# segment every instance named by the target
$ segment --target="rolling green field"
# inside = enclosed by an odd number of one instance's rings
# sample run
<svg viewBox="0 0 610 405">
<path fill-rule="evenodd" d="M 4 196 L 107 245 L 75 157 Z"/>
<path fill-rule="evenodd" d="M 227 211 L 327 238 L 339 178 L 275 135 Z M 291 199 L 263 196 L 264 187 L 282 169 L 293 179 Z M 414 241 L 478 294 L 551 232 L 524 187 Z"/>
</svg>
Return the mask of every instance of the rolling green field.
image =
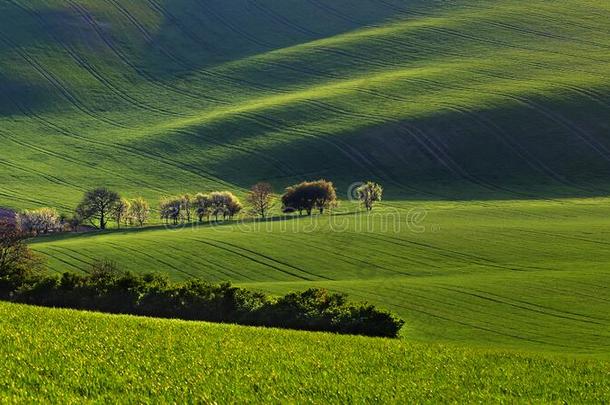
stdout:
<svg viewBox="0 0 610 405">
<path fill-rule="evenodd" d="M 610 172 L 609 109 L 610 35 L 607 24 L 610 7 L 602 1 L 430 1 L 361 0 L 356 7 L 348 0 L 242 0 L 197 2 L 193 0 L 141 0 L 124 4 L 115 0 L 6 0 L 0 6 L 0 141 L 2 145 L 0 206 L 23 208 L 48 205 L 71 210 L 84 189 L 104 184 L 131 196 L 141 194 L 154 200 L 163 194 L 223 188 L 243 189 L 265 178 L 280 188 L 305 178 L 326 176 L 344 189 L 353 182 L 369 179 L 382 181 L 392 199 L 504 199 L 549 196 L 594 196 L 607 194 Z"/>
<path fill-rule="evenodd" d="M 393 341 L 93 315 L 0 304 L 0 349 L 11 356 L 0 377 L 0 395 L 13 400 L 112 399 L 121 394 L 136 401 L 153 396 L 166 400 L 245 398 L 279 402 L 280 398 L 352 400 L 583 402 L 607 399 L 610 332 L 610 4 L 592 0 L 357 0 L 137 0 L 7 0 L 0 2 L 0 207 L 18 210 L 50 206 L 70 214 L 86 189 L 105 185 L 129 198 L 144 196 L 155 206 L 160 196 L 228 189 L 241 196 L 254 182 L 270 181 L 278 192 L 296 182 L 324 177 L 336 183 L 340 199 L 347 200 L 352 183 L 375 180 L 385 187 L 384 202 L 369 216 L 353 202 L 345 201 L 330 215 L 303 218 L 275 216 L 265 223 L 246 218 L 224 223 L 166 229 L 155 217 L 150 227 L 37 238 L 30 243 L 47 260 L 51 272 L 86 271 L 95 260 L 112 259 L 128 271 L 168 273 L 175 281 L 198 277 L 214 282 L 226 281 L 274 294 L 316 286 L 347 293 L 353 300 L 365 300 L 397 313 L 407 321 L 400 340 Z M 315 382 L 304 376 L 322 372 L 328 378 Z M 63 349 L 86 343 L 84 351 Z M 32 389 L 45 381 L 47 391 Z M 294 360 L 285 351 L 301 355 Z"/>
<path fill-rule="evenodd" d="M 444 341 L 472 345 L 584 354 L 607 358 L 610 351 L 610 295 L 608 283 L 610 255 L 607 223 L 610 216 L 610 201 L 586 199 L 557 202 L 449 203 L 387 204 L 369 216 L 347 204 L 332 216 L 290 219 L 266 222 L 239 222 L 225 225 L 114 231 L 105 233 L 37 239 L 32 247 L 47 257 L 51 268 L 57 271 L 87 271 L 92 262 L 103 259 L 115 260 L 125 269 L 140 272 L 167 272 L 177 280 L 199 277 L 216 282 L 230 280 L 240 285 L 278 294 L 315 286 L 348 293 L 352 299 L 369 301 L 396 312 L 407 320 L 403 335 L 412 341 Z"/>
<path fill-rule="evenodd" d="M 0 303 L 0 353 L 3 359 L 3 371 L 0 375 L 0 395 L 5 403 L 53 403 L 114 402 L 119 398 L 122 403 L 163 402 L 235 402 L 236 398 L 244 402 L 279 403 L 290 397 L 294 402 L 414 402 L 423 403 L 508 402 L 512 403 L 603 402 L 610 394 L 610 364 L 562 357 L 543 357 L 506 352 L 466 349 L 449 346 L 416 344 L 405 341 L 286 331 L 94 314 L 74 311 L 43 309 Z"/>
</svg>

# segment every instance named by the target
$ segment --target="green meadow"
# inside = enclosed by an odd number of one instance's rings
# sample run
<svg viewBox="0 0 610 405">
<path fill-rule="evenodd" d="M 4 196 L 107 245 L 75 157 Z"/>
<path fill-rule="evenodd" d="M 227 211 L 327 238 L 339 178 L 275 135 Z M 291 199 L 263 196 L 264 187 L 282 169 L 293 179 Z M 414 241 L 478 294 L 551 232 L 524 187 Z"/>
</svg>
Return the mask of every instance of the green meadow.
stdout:
<svg viewBox="0 0 610 405">
<path fill-rule="evenodd" d="M 131 199 L 143 195 L 155 207 L 163 195 L 229 190 L 241 197 L 256 181 L 271 181 L 277 193 L 296 182 L 324 178 L 335 183 L 342 204 L 330 214 L 302 217 L 281 215 L 277 206 L 267 222 L 244 216 L 232 221 L 166 227 L 155 215 L 148 227 L 39 237 L 29 243 L 54 272 L 87 272 L 93 262 L 108 258 L 130 272 L 164 272 L 177 281 L 194 278 L 231 283 L 276 295 L 319 286 L 392 311 L 407 320 L 400 340 L 387 340 L 92 314 L 0 304 L 0 352 L 7 361 L 0 369 L 0 398 L 10 402 L 149 401 L 230 401 L 236 398 L 274 403 L 290 397 L 296 402 L 603 402 L 609 398 L 610 330 L 610 4 L 592 0 L 357 0 L 137 0 L 6 0 L 0 3 L 0 207 L 18 210 L 50 206 L 70 215 L 86 190 L 104 185 Z M 384 185 L 384 201 L 368 215 L 349 197 L 352 184 L 370 179 Z"/>
<path fill-rule="evenodd" d="M 592 200 L 587 199 L 550 202 L 450 203 L 385 204 L 369 215 L 355 205 L 346 204 L 332 215 L 279 218 L 264 222 L 242 221 L 171 228 L 155 227 L 70 236 L 39 238 L 31 246 L 46 258 L 54 271 L 87 271 L 93 262 L 103 259 L 115 260 L 125 269 L 137 272 L 166 272 L 178 281 L 196 277 L 216 282 L 226 281 L 278 295 L 314 286 L 347 293 L 353 300 L 368 301 L 391 310 L 408 321 L 402 333 L 408 341 L 462 343 L 466 345 L 574 353 L 607 358 L 610 350 L 610 298 L 607 282 L 610 272 L 606 218 L 610 215 L 610 204 L 606 199 Z"/>
<path fill-rule="evenodd" d="M 243 401 L 281 404 L 287 397 L 296 402 L 368 402 L 401 403 L 478 402 L 511 403 L 604 402 L 610 394 L 610 363 L 568 358 L 563 356 L 545 357 L 501 351 L 479 350 L 442 345 L 423 345 L 407 341 L 344 336 L 175 321 L 164 321 L 123 316 L 112 316 L 64 310 L 43 309 L 0 303 L 0 353 L 3 359 L 3 372 L 0 376 L 0 395 L 5 403 L 94 403 L 119 401 L 123 403 L 227 402 Z"/>
</svg>

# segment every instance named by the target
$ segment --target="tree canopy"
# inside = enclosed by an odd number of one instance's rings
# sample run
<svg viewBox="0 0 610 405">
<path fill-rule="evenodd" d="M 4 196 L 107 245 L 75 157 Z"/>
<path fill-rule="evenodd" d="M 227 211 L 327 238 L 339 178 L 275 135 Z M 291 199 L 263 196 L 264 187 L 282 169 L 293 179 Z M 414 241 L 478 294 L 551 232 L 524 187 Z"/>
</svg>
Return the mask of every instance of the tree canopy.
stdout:
<svg viewBox="0 0 610 405">
<path fill-rule="evenodd" d="M 326 209 L 334 208 L 337 204 L 337 199 L 336 190 L 332 182 L 324 180 L 317 180 L 319 181 L 304 182 L 288 187 L 282 197 L 282 209 L 284 213 L 299 212 L 301 215 L 304 210 L 309 216 L 314 209 L 318 209 L 322 215 Z"/>
<path fill-rule="evenodd" d="M 82 220 L 86 220 L 96 227 L 99 225 L 99 229 L 105 229 L 109 218 L 112 216 L 117 206 L 120 202 L 120 198 L 119 194 L 105 187 L 101 187 L 86 192 L 81 202 L 76 209 L 77 214 Z"/>
<path fill-rule="evenodd" d="M 371 211 L 375 202 L 378 202 L 382 200 L 383 190 L 382 186 L 372 181 L 368 181 L 362 185 L 356 190 L 358 197 L 360 201 L 365 207 L 367 211 Z"/>
</svg>

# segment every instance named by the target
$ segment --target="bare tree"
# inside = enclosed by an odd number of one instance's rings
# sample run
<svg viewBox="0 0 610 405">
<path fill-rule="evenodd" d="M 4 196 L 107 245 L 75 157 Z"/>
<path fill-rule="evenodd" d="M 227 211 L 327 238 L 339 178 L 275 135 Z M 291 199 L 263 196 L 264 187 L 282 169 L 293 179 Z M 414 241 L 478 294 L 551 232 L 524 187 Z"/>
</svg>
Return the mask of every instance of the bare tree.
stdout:
<svg viewBox="0 0 610 405">
<path fill-rule="evenodd" d="M 246 198 L 247 203 L 250 205 L 251 209 L 254 214 L 259 215 L 263 218 L 266 218 L 270 209 L 272 208 L 274 202 L 273 189 L 270 183 L 256 183 L 251 189 Z"/>
<path fill-rule="evenodd" d="M 76 211 L 78 217 L 84 220 L 88 220 L 92 225 L 98 227 L 95 223 L 99 224 L 99 229 L 105 229 L 109 218 L 120 200 L 119 194 L 106 188 L 102 187 L 86 192 Z"/>
</svg>

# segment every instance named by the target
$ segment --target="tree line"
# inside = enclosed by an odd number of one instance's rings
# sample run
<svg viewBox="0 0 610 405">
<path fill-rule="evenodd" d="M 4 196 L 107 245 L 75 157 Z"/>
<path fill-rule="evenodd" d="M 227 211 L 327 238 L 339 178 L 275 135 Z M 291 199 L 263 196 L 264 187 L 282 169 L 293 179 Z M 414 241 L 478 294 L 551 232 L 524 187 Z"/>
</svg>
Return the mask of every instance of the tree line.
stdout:
<svg viewBox="0 0 610 405">
<path fill-rule="evenodd" d="M 13 224 L 0 221 L 0 300 L 44 306 L 89 310 L 120 314 L 130 314 L 166 318 L 243 324 L 247 325 L 387 337 L 397 337 L 404 321 L 390 313 L 368 304 L 349 303 L 345 295 L 314 288 L 276 298 L 257 292 L 235 287 L 228 283 L 211 284 L 201 280 L 192 280 L 182 283 L 171 283 L 166 275 L 152 274 L 139 275 L 121 270 L 112 262 L 102 261 L 94 263 L 86 274 L 67 272 L 60 276 L 42 271 L 41 263 L 24 242 L 28 235 L 22 232 Z"/>
<path fill-rule="evenodd" d="M 17 215 L 17 223 L 21 230 L 31 235 L 37 235 L 70 230 L 76 231 L 84 224 L 103 230 L 107 228 L 109 222 L 115 222 L 118 229 L 122 226 L 143 226 L 149 221 L 152 210 L 148 201 L 141 197 L 130 199 L 122 198 L 118 192 L 103 187 L 87 191 L 71 216 L 60 214 L 55 208 L 45 208 L 23 211 Z M 215 191 L 208 193 L 184 194 L 174 196 L 162 197 L 158 203 L 159 219 L 167 224 L 192 223 L 195 219 L 201 222 L 213 219 L 217 221 L 231 219 L 244 211 L 244 205 L 236 195 L 229 191 Z M 287 187 L 279 199 L 281 203 L 281 211 L 285 214 L 296 213 L 310 215 L 316 210 L 321 214 L 338 206 L 337 190 L 331 181 L 324 180 L 306 181 Z M 268 183 L 257 183 L 246 193 L 246 204 L 250 215 L 266 218 L 275 205 L 276 199 L 272 186 Z M 378 183 L 366 182 L 356 189 L 357 198 L 368 211 L 372 210 L 375 203 L 382 200 L 383 189 Z"/>
</svg>

